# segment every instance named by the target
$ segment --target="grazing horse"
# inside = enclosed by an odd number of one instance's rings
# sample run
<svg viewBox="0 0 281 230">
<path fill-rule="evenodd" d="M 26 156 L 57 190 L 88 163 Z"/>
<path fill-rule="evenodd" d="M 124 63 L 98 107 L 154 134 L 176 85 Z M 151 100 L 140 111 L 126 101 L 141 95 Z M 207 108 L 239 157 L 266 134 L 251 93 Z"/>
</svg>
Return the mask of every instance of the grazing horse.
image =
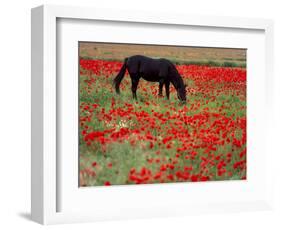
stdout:
<svg viewBox="0 0 281 230">
<path fill-rule="evenodd" d="M 134 99 L 138 99 L 136 93 L 138 85 L 140 78 L 144 79 L 151 82 L 159 82 L 159 95 L 162 96 L 162 92 L 163 86 L 165 83 L 166 95 L 167 99 L 169 99 L 170 91 L 169 93 L 170 82 L 174 86 L 177 92 L 178 99 L 183 102 L 186 102 L 186 93 L 185 86 L 183 80 L 173 63 L 168 60 L 163 58 L 158 59 L 154 59 L 144 56 L 140 55 L 135 55 L 125 59 L 123 65 L 120 70 L 118 74 L 113 81 L 115 89 L 118 94 L 120 93 L 120 84 L 127 70 L 128 70 L 132 82 L 132 86 L 131 88 Z"/>
</svg>

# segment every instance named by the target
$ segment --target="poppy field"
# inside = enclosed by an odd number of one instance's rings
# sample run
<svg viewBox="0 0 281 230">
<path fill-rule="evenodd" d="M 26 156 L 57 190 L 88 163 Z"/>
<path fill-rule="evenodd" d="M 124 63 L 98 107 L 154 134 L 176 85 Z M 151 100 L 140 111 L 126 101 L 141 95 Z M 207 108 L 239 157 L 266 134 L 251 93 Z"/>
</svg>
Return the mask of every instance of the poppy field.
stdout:
<svg viewBox="0 0 281 230">
<path fill-rule="evenodd" d="M 139 100 L 133 100 L 131 90 L 131 81 L 127 72 L 120 86 L 121 95 L 117 95 L 112 84 L 123 63 L 119 60 L 86 59 L 80 57 L 79 89 L 79 186 L 89 186 L 185 182 L 229 180 L 237 180 L 246 179 L 247 166 L 246 159 L 246 68 L 238 67 L 224 67 L 207 65 L 177 64 L 176 67 L 187 86 L 187 103 L 183 105 L 179 102 L 174 86 L 170 86 L 170 101 L 163 96 L 158 96 L 159 84 L 140 80 L 137 93 Z"/>
</svg>

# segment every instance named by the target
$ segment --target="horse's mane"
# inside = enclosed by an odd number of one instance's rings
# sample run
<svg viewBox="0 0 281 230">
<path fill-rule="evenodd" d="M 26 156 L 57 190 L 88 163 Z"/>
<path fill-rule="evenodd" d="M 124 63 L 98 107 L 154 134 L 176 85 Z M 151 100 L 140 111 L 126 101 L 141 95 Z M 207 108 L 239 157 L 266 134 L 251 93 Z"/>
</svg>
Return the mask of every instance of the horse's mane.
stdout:
<svg viewBox="0 0 281 230">
<path fill-rule="evenodd" d="M 183 80 L 176 67 L 172 62 L 168 61 L 169 63 L 171 77 L 171 81 L 172 83 L 176 89 L 184 87 L 184 83 Z"/>
</svg>

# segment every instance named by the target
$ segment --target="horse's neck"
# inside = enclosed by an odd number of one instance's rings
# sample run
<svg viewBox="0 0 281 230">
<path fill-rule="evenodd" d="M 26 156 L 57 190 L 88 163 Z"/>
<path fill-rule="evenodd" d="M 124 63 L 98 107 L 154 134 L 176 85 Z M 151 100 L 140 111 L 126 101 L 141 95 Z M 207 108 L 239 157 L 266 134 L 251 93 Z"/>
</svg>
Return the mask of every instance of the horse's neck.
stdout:
<svg viewBox="0 0 281 230">
<path fill-rule="evenodd" d="M 177 73 L 173 73 L 170 79 L 171 79 L 171 82 L 176 89 L 180 88 L 183 83 L 181 76 Z"/>
</svg>

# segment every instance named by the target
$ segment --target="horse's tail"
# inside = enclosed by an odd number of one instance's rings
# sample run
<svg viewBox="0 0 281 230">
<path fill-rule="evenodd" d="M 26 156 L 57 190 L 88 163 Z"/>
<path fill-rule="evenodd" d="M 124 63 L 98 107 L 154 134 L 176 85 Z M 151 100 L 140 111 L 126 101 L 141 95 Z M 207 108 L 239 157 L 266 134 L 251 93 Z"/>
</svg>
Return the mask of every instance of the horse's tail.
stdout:
<svg viewBox="0 0 281 230">
<path fill-rule="evenodd" d="M 117 94 L 121 93 L 120 92 L 120 84 L 122 80 L 123 79 L 126 72 L 127 64 L 127 62 L 128 58 L 125 58 L 124 61 L 124 63 L 121 68 L 119 72 L 115 78 L 114 77 L 113 83 Z"/>
</svg>

